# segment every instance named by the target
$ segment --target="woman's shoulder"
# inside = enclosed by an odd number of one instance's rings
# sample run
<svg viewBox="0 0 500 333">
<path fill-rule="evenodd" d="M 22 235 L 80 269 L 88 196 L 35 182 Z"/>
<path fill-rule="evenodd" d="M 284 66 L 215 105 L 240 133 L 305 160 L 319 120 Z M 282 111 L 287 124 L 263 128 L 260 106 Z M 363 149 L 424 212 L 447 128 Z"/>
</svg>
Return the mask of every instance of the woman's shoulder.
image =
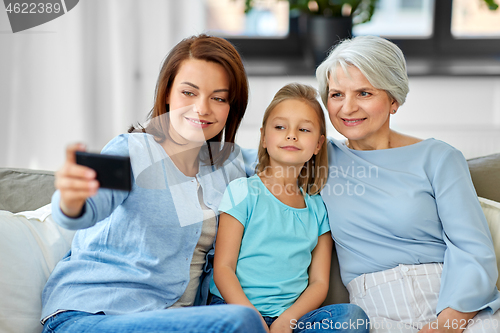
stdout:
<svg viewBox="0 0 500 333">
<path fill-rule="evenodd" d="M 134 155 L 157 156 L 157 158 L 164 158 L 166 154 L 160 143 L 158 143 L 153 135 L 146 133 L 132 133 L 122 134 L 123 139 L 127 141 L 127 144 L 129 148 L 130 155 Z"/>
<path fill-rule="evenodd" d="M 404 146 L 401 148 L 401 156 L 407 158 L 411 163 L 420 164 L 426 169 L 428 174 L 430 174 L 443 167 L 450 167 L 464 165 L 466 164 L 466 160 L 461 151 L 446 142 L 433 138 L 430 138 L 418 141 L 412 145 Z"/>
<path fill-rule="evenodd" d="M 402 148 L 409 147 L 418 149 L 427 150 L 431 153 L 439 153 L 454 152 L 458 152 L 458 150 L 449 144 L 443 141 L 433 138 L 423 139 L 393 131 L 393 134 L 391 138 L 391 145 L 395 148 Z"/>
<path fill-rule="evenodd" d="M 459 152 L 459 150 L 447 143 L 437 139 L 433 138 L 422 139 L 407 135 L 400 134 L 393 143 L 394 147 L 389 149 L 384 149 L 372 151 L 369 152 L 380 152 L 401 151 L 413 149 L 427 151 L 435 153 L 455 152 Z M 337 139 L 330 137 L 328 139 L 328 145 L 330 149 L 350 150 L 347 146 L 345 140 Z"/>
<path fill-rule="evenodd" d="M 151 134 L 143 133 L 123 133 L 116 136 L 108 142 L 104 148 L 118 146 L 123 146 L 127 147 L 130 146 L 131 142 L 145 146 L 149 145 L 152 139 L 154 143 L 154 138 Z"/>
<path fill-rule="evenodd" d="M 129 133 L 124 133 L 126 134 L 121 134 L 117 136 L 116 136 L 107 143 L 103 148 L 101 152 L 101 153 L 105 154 L 122 155 L 129 155 L 128 152 L 128 139 Z"/>
<path fill-rule="evenodd" d="M 134 175 L 138 175 L 154 164 L 165 159 L 167 155 L 159 143 L 157 143 L 152 135 L 145 133 L 125 133 L 117 136 L 110 141 L 103 150 L 103 153 L 109 154 L 129 156 L 133 173 Z"/>
<path fill-rule="evenodd" d="M 423 156 L 427 156 L 435 158 L 437 160 L 443 159 L 443 157 L 453 155 L 458 155 L 463 157 L 461 151 L 449 144 L 445 142 L 438 139 L 432 138 L 427 138 L 429 139 L 422 140 L 414 144 L 417 154 L 419 150 Z"/>
<path fill-rule="evenodd" d="M 392 135 L 390 145 L 394 148 L 398 148 L 408 146 L 410 146 L 421 142 L 425 140 L 419 138 L 404 134 L 392 131 Z"/>
<path fill-rule="evenodd" d="M 445 142 L 434 138 L 429 138 L 424 140 L 420 139 L 411 139 L 411 136 L 408 142 L 412 142 L 413 143 L 394 149 L 397 154 L 398 155 L 416 163 L 421 163 L 427 167 L 425 168 L 433 168 L 443 163 L 446 164 L 448 159 L 459 160 L 466 160 L 460 150 Z"/>
</svg>

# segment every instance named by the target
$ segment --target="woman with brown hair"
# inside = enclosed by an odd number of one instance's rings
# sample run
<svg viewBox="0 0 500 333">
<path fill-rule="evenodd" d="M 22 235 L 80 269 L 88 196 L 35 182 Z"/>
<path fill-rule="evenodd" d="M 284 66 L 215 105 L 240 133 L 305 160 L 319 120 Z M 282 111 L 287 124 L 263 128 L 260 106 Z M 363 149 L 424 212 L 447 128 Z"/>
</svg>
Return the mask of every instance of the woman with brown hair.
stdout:
<svg viewBox="0 0 500 333">
<path fill-rule="evenodd" d="M 122 191 L 99 188 L 94 170 L 75 164 L 75 151 L 84 149 L 82 145 L 69 145 L 65 164 L 56 174 L 56 191 L 52 200 L 53 219 L 67 229 L 77 229 L 70 252 L 58 264 L 47 282 L 42 296 L 44 332 L 258 332 L 263 330 L 258 314 L 251 309 L 239 306 L 209 307 L 192 307 L 207 304 L 208 286 L 212 271 L 209 257 L 213 255 L 218 206 L 228 181 L 245 176 L 241 152 L 234 144 L 235 135 L 246 109 L 248 97 L 248 83 L 240 57 L 232 45 L 224 39 L 202 35 L 183 40 L 173 48 L 165 60 L 157 83 L 155 101 L 148 124 L 116 137 L 104 147 L 102 154 L 130 156 L 132 171 L 132 191 Z"/>
</svg>

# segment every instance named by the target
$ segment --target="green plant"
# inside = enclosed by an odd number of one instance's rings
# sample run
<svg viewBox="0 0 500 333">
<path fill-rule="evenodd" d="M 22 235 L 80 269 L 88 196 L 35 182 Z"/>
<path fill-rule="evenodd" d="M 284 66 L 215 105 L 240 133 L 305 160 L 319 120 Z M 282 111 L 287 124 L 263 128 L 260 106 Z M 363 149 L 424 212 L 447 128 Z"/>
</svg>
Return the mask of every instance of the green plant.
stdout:
<svg viewBox="0 0 500 333">
<path fill-rule="evenodd" d="M 276 0 L 279 1 L 288 1 L 290 6 L 290 12 L 295 11 L 317 16 L 332 17 L 353 17 L 353 24 L 358 24 L 368 22 L 372 17 L 376 7 L 378 0 Z M 245 0 L 245 12 L 249 12 L 254 7 L 254 0 Z"/>
<path fill-rule="evenodd" d="M 484 0 L 484 1 L 487 5 L 490 10 L 497 10 L 497 9 L 499 6 L 496 2 L 495 0 Z"/>
<path fill-rule="evenodd" d="M 311 15 L 330 17 L 340 17 L 347 16 L 353 18 L 353 24 L 360 24 L 370 21 L 376 8 L 378 0 L 276 0 L 279 1 L 289 1 L 291 11 L 299 11 Z M 497 10 L 499 6 L 496 2 L 496 0 L 477 0 L 480 1 L 484 1 L 490 10 Z M 245 12 L 247 13 L 254 7 L 254 0 L 245 0 Z"/>
<path fill-rule="evenodd" d="M 370 21 L 375 10 L 378 0 L 317 0 L 313 1 L 307 0 L 289 0 L 291 10 L 295 10 L 312 15 L 331 17 L 342 17 L 344 16 L 353 17 L 353 23 L 358 24 Z"/>
</svg>

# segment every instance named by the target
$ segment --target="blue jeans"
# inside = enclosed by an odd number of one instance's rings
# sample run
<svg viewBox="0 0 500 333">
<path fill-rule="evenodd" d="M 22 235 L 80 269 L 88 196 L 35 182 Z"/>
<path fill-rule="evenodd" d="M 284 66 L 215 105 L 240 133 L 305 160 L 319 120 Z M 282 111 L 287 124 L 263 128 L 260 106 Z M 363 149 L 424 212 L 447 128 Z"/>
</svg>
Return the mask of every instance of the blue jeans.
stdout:
<svg viewBox="0 0 500 333">
<path fill-rule="evenodd" d="M 369 320 L 366 314 L 359 306 L 351 304 L 334 304 L 319 308 L 308 313 L 303 316 L 297 321 L 291 321 L 290 325 L 294 333 L 338 332 L 349 333 L 369 333 Z M 212 295 L 211 305 L 216 305 L 225 304 L 224 300 L 218 296 Z M 263 316 L 265 322 L 270 326 L 279 317 L 271 317 Z"/>
<path fill-rule="evenodd" d="M 110 333 L 142 333 L 171 332 L 194 333 L 224 333 L 235 332 L 264 333 L 260 318 L 254 310 L 248 307 L 232 305 L 221 305 L 219 306 L 200 306 L 142 312 L 122 315 L 107 315 L 103 313 L 93 314 L 85 312 L 73 311 L 64 312 L 50 318 L 45 322 L 43 333 L 61 333 L 65 332 L 72 333 L 89 332 Z"/>
</svg>

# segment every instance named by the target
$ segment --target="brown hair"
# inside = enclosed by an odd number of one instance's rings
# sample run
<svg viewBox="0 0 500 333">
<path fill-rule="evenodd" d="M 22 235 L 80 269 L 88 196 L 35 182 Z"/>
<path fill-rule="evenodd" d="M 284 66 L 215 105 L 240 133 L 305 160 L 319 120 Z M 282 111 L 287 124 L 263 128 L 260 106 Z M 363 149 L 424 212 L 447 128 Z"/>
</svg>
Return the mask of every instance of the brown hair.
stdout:
<svg viewBox="0 0 500 333">
<path fill-rule="evenodd" d="M 258 158 L 259 162 L 256 167 L 256 173 L 263 172 L 270 164 L 270 158 L 267 149 L 263 147 L 262 142 L 265 135 L 265 128 L 269 117 L 276 106 L 283 101 L 291 99 L 296 99 L 307 103 L 317 114 L 320 126 L 320 135 L 325 136 L 325 140 L 317 155 L 313 155 L 310 160 L 305 163 L 298 177 L 298 186 L 302 188 L 304 192 L 310 195 L 319 193 L 326 183 L 328 176 L 328 161 L 326 141 L 326 128 L 325 117 L 321 106 L 318 100 L 318 91 L 311 86 L 297 83 L 290 83 L 281 88 L 275 95 L 273 99 L 265 111 L 263 119 L 261 137 L 258 152 Z"/>
<path fill-rule="evenodd" d="M 221 166 L 228 157 L 233 149 L 237 130 L 245 113 L 248 101 L 248 82 L 245 70 L 240 56 L 231 43 L 221 38 L 202 34 L 187 38 L 178 43 L 169 53 L 164 61 L 156 84 L 154 105 L 148 116 L 148 120 L 152 120 L 169 112 L 168 107 L 165 102 L 167 97 L 170 93 L 173 82 L 183 61 L 189 59 L 203 60 L 219 64 L 226 70 L 229 77 L 229 101 L 230 109 L 224 129 L 217 135 L 207 141 L 210 158 L 202 161 L 212 165 Z M 158 121 L 150 121 L 144 129 L 140 124 L 137 128 L 133 126 L 129 128 L 128 132 L 146 132 L 152 134 L 157 142 L 164 142 L 167 138 L 171 139 L 168 130 L 168 117 L 160 117 Z M 224 143 L 222 149 L 220 149 L 222 141 Z"/>
</svg>

